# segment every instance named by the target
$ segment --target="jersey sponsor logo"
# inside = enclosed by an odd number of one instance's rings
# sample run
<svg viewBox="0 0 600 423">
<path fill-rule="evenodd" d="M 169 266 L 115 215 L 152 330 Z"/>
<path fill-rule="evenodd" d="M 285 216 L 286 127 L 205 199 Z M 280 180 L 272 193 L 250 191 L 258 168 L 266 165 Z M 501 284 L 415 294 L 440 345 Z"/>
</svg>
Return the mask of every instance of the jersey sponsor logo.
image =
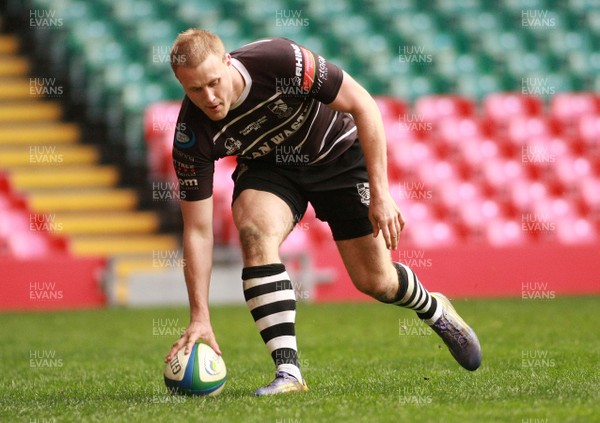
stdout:
<svg viewBox="0 0 600 423">
<path fill-rule="evenodd" d="M 300 78 L 301 76 L 302 78 L 303 59 L 303 55 L 301 50 L 300 47 L 295 44 L 292 43 L 291 46 L 294 51 L 295 61 L 295 76 Z"/>
<path fill-rule="evenodd" d="M 263 123 L 265 123 L 268 119 L 266 115 L 264 115 L 260 117 L 260 118 L 253 122 L 249 124 L 238 133 L 242 134 L 243 136 L 247 136 L 250 132 L 259 130 L 261 127 Z"/>
<path fill-rule="evenodd" d="M 195 162 L 196 159 L 194 155 L 190 154 L 178 149 L 173 149 L 173 158 L 180 158 L 191 162 Z"/>
<path fill-rule="evenodd" d="M 302 47 L 300 47 L 302 53 L 304 64 L 304 71 L 302 79 L 302 87 L 304 91 L 309 92 L 312 87 L 314 81 L 315 75 L 315 60 L 314 56 L 312 52 Z"/>
<path fill-rule="evenodd" d="M 362 203 L 368 206 L 370 205 L 370 190 L 369 183 L 367 182 L 365 183 L 360 183 L 356 184 L 357 190 L 360 197 Z"/>
<path fill-rule="evenodd" d="M 293 108 L 289 107 L 283 100 L 278 99 L 268 105 L 267 108 L 279 118 L 286 118 L 290 116 L 293 112 Z"/>
<path fill-rule="evenodd" d="M 185 130 L 177 130 L 175 134 L 175 140 L 174 142 L 177 147 L 182 148 L 190 148 L 194 146 L 196 142 L 196 137 L 194 132 L 190 129 L 189 131 L 192 135 L 188 135 Z"/>
<path fill-rule="evenodd" d="M 177 179 L 179 180 L 180 187 L 197 187 L 199 186 L 198 179 L 194 178 L 189 178 L 183 179 L 185 178 L 181 178 Z"/>
<path fill-rule="evenodd" d="M 180 161 L 176 160 L 173 160 L 176 172 L 179 175 L 184 174 L 191 175 L 195 175 L 195 166 L 190 164 L 184 163 Z"/>
<path fill-rule="evenodd" d="M 224 145 L 227 150 L 227 155 L 231 155 L 238 151 L 242 146 L 242 142 L 231 137 L 228 137 L 225 141 Z"/>
<path fill-rule="evenodd" d="M 269 140 L 264 142 L 257 150 L 251 153 L 253 159 L 264 156 L 271 152 L 274 147 L 282 143 L 292 135 L 298 131 L 306 121 L 308 115 L 311 109 L 312 102 L 304 106 L 304 108 L 289 125 L 288 127 L 273 135 Z"/>
<path fill-rule="evenodd" d="M 313 94 L 318 93 L 321 89 L 323 84 L 328 78 L 328 70 L 327 66 L 326 61 L 322 56 L 318 56 L 318 77 L 315 82 L 315 85 L 313 89 Z"/>
</svg>

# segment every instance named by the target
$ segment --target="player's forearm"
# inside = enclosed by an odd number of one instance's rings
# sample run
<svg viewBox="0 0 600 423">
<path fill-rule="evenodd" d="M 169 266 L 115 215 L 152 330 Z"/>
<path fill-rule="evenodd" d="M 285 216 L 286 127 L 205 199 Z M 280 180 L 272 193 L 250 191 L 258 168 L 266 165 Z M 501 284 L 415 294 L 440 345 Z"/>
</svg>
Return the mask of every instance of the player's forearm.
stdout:
<svg viewBox="0 0 600 423">
<path fill-rule="evenodd" d="M 365 157 L 370 186 L 371 196 L 376 198 L 389 191 L 389 187 L 387 175 L 387 155 L 385 135 L 384 129 L 380 114 L 374 101 L 369 97 L 368 101 L 364 102 L 359 112 L 354 112 L 353 116 L 357 128 L 358 136 Z"/>
<path fill-rule="evenodd" d="M 204 321 L 209 319 L 209 293 L 210 279 L 212 270 L 213 242 L 212 234 L 188 233 L 184 233 L 184 257 L 185 263 L 184 272 L 190 306 L 190 321 Z"/>
</svg>

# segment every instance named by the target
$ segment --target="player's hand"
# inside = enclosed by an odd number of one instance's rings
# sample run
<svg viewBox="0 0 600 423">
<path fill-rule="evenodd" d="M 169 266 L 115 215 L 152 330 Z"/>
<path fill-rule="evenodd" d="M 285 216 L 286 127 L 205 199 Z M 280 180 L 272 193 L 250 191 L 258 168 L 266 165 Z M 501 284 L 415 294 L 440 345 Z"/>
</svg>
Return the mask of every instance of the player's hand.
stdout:
<svg viewBox="0 0 600 423">
<path fill-rule="evenodd" d="M 210 323 L 206 322 L 197 322 L 193 321 L 189 325 L 186 330 L 178 340 L 173 345 L 165 359 L 165 363 L 169 362 L 174 358 L 178 351 L 185 347 L 185 355 L 189 354 L 197 340 L 201 340 L 208 344 L 218 355 L 222 355 L 218 345 Z"/>
<path fill-rule="evenodd" d="M 398 242 L 399 236 L 405 224 L 402 214 L 396 203 L 388 192 L 385 196 L 378 198 L 371 197 L 369 212 L 369 218 L 373 227 L 373 236 L 377 237 L 381 231 L 388 249 L 396 250 L 398 246 Z"/>
</svg>

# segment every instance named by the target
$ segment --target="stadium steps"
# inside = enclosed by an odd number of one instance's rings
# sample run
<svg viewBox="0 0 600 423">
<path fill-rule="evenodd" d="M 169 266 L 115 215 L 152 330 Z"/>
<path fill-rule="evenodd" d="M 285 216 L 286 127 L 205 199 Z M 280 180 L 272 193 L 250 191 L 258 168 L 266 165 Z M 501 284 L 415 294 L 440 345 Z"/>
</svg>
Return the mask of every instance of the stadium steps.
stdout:
<svg viewBox="0 0 600 423">
<path fill-rule="evenodd" d="M 98 187 L 85 187 L 83 188 L 62 189 L 29 190 L 30 195 L 29 202 L 32 208 L 41 212 L 87 211 L 123 211 L 132 210 L 138 207 L 138 199 L 137 194 L 134 190 L 109 187 L 110 188 Z"/>
<path fill-rule="evenodd" d="M 52 147 L 35 146 L 31 147 L 26 145 L 22 146 L 20 145 L 12 147 L 10 146 L 3 147 L 3 154 L 0 158 L 0 166 L 5 167 L 27 166 L 35 163 L 42 164 L 44 161 L 49 162 L 51 158 L 62 165 L 77 165 L 75 164 L 90 165 L 96 163 L 100 160 L 100 154 L 97 148 L 93 146 L 76 144 L 72 145 L 66 145 L 58 147 L 50 146 Z M 48 153 L 48 157 L 43 155 Z"/>
<path fill-rule="evenodd" d="M 155 273 L 165 270 L 152 259 L 157 254 L 171 256 L 180 252 L 178 236 L 161 233 L 161 220 L 158 213 L 139 209 L 143 202 L 135 189 L 122 187 L 123 176 L 116 165 L 102 163 L 102 153 L 98 146 L 82 143 L 83 134 L 79 125 L 64 121 L 60 99 L 44 97 L 31 88 L 40 87 L 37 81 L 29 78 L 30 62 L 19 55 L 19 43 L 17 37 L 0 35 L 0 157 L 0 169 L 7 175 L 12 189 L 27 199 L 30 212 L 52 221 L 50 226 L 55 234 L 68 239 L 69 252 L 77 256 L 103 256 L 116 265 L 111 276 L 120 293 L 116 299 L 123 305 L 127 299 L 128 279 L 138 273 L 151 272 Z"/>
<path fill-rule="evenodd" d="M 62 109 L 58 103 L 54 102 L 41 102 L 32 108 L 30 102 L 24 101 L 11 101 L 13 102 L 0 103 L 0 124 L 20 122 L 29 122 L 55 120 L 62 118 Z"/>
</svg>

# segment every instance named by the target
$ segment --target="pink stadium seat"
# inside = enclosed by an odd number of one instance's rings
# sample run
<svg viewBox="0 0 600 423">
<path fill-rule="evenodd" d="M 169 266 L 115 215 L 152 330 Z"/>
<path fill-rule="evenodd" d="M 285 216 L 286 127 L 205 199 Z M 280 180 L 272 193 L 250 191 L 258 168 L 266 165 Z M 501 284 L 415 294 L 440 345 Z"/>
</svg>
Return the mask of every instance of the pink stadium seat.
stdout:
<svg viewBox="0 0 600 423">
<path fill-rule="evenodd" d="M 512 204 L 517 210 L 521 210 L 523 211 L 531 208 L 536 203 L 546 198 L 549 194 L 547 186 L 543 182 L 537 181 L 533 181 L 523 178 L 514 181 L 508 185 L 508 191 L 509 198 Z"/>
<path fill-rule="evenodd" d="M 484 197 L 479 186 L 473 182 L 452 179 L 442 181 L 438 184 L 436 194 L 439 198 L 441 203 L 449 210 L 455 211 L 461 207 L 463 203 L 472 201 L 476 199 L 482 200 Z"/>
<path fill-rule="evenodd" d="M 504 137 L 511 119 L 521 116 L 524 117 L 541 116 L 543 112 L 543 103 L 541 99 L 535 96 L 509 92 L 507 93 L 493 93 L 488 95 L 483 101 L 483 116 L 487 129 L 496 136 Z"/>
<path fill-rule="evenodd" d="M 557 93 L 551 98 L 549 111 L 552 118 L 564 125 L 568 125 L 575 121 L 580 116 L 588 114 L 596 115 L 600 115 L 600 97 L 592 93 Z"/>
<path fill-rule="evenodd" d="M 494 200 L 475 197 L 473 199 L 463 202 L 457 210 L 461 223 L 471 230 L 479 230 L 485 227 L 489 221 L 499 218 L 502 214 L 500 206 Z"/>
<path fill-rule="evenodd" d="M 423 183 L 425 187 L 434 187 L 442 181 L 458 179 L 457 172 L 452 162 L 445 160 L 433 160 L 429 161 L 421 161 L 420 165 L 417 169 L 417 174 L 419 181 Z"/>
<path fill-rule="evenodd" d="M 485 238 L 490 245 L 496 247 L 503 247 L 519 245 L 523 245 L 529 241 L 527 234 L 522 229 L 521 222 L 515 219 L 499 218 L 489 221 L 485 228 Z"/>
<path fill-rule="evenodd" d="M 533 204 L 533 209 L 534 213 L 539 216 L 546 216 L 548 219 L 559 220 L 564 218 L 577 216 L 577 212 L 572 202 L 565 198 L 554 196 L 545 198 Z"/>
<path fill-rule="evenodd" d="M 577 130 L 577 135 L 582 138 L 585 142 L 590 143 L 596 142 L 597 143 L 600 138 L 600 115 L 585 114 L 579 117 L 577 120 L 578 125 Z"/>
<path fill-rule="evenodd" d="M 213 206 L 215 241 L 225 245 L 239 245 L 239 239 L 232 215 L 231 205 L 233 190 L 233 181 L 231 177 L 236 165 L 234 156 L 220 160 L 215 163 L 215 170 L 213 178 Z"/>
<path fill-rule="evenodd" d="M 167 101 L 153 104 L 148 106 L 144 114 L 144 136 L 147 148 L 147 159 L 150 173 L 153 178 L 157 178 L 165 180 L 172 180 L 174 176 L 171 154 L 177 119 L 181 103 L 177 101 Z"/>
<path fill-rule="evenodd" d="M 479 169 L 483 163 L 500 155 L 500 150 L 499 146 L 494 139 L 485 137 L 479 138 L 466 138 L 458 144 L 460 154 L 466 163 L 473 169 Z"/>
<path fill-rule="evenodd" d="M 557 224 L 556 232 L 557 231 L 556 237 L 560 242 L 569 245 L 591 244 L 598 242 L 598 235 L 593 223 L 588 219 L 581 217 L 568 217 L 570 218 L 561 219 Z"/>
<path fill-rule="evenodd" d="M 480 139 L 483 135 L 483 133 L 480 122 L 477 118 L 471 116 L 467 117 L 462 116 L 458 117 L 446 117 L 441 119 L 438 123 L 438 137 L 444 142 L 453 145 L 460 143 L 465 139 Z"/>
<path fill-rule="evenodd" d="M 506 93 L 493 93 L 488 95 L 483 101 L 483 113 L 486 118 L 495 124 L 505 122 L 516 116 L 540 116 L 543 112 L 543 103 L 541 99 L 535 96 L 518 93 L 508 92 Z"/>
<path fill-rule="evenodd" d="M 422 248 L 446 247 L 456 245 L 458 238 L 456 232 L 452 226 L 446 222 L 438 220 L 409 222 L 402 233 L 403 243 L 406 238 L 406 242 Z"/>
<path fill-rule="evenodd" d="M 384 120 L 388 120 L 397 121 L 399 117 L 404 115 L 409 112 L 409 107 L 406 103 L 399 99 L 393 97 L 387 96 L 375 96 L 374 99 L 377 105 Z"/>
<path fill-rule="evenodd" d="M 418 98 L 415 103 L 414 110 L 419 120 L 436 123 L 446 117 L 474 116 L 476 108 L 474 102 L 470 99 L 456 95 L 430 95 Z"/>
<path fill-rule="evenodd" d="M 579 122 L 582 117 L 589 116 L 600 117 L 600 97 L 592 93 L 559 93 L 552 97 L 550 104 L 550 118 L 557 123 L 562 134 L 566 136 L 577 136 L 579 132 Z"/>
<path fill-rule="evenodd" d="M 553 168 L 558 180 L 567 187 L 574 188 L 580 184 L 581 180 L 592 175 L 593 171 L 592 165 L 588 159 L 584 157 L 576 157 L 566 153 L 556 155 L 555 162 L 552 167 Z"/>
<path fill-rule="evenodd" d="M 430 146 L 423 142 L 417 141 L 410 141 L 406 140 L 402 143 L 402 147 L 396 148 L 388 152 L 388 161 L 391 168 L 396 169 L 398 173 L 403 173 L 403 174 L 415 172 L 421 165 L 421 163 L 432 161 L 434 155 Z"/>
<path fill-rule="evenodd" d="M 546 118 L 539 116 L 519 116 L 511 118 L 508 122 L 507 131 L 507 140 L 518 147 L 525 145 L 534 137 L 548 137 L 552 136 L 552 131 L 550 123 L 548 122 Z"/>
<path fill-rule="evenodd" d="M 589 157 L 593 156 L 598 160 L 600 157 L 600 114 L 592 115 L 588 114 L 581 116 L 577 119 L 574 132 L 575 142 L 579 144 L 579 145 L 574 146 L 578 153 L 583 154 Z M 600 161 L 597 171 L 600 172 Z"/>
<path fill-rule="evenodd" d="M 589 175 L 582 178 L 579 184 L 579 194 L 585 206 L 594 211 L 600 216 L 600 176 L 593 176 Z"/>
<path fill-rule="evenodd" d="M 507 160 L 500 158 L 492 158 L 482 164 L 482 171 L 485 183 L 493 189 L 502 192 L 504 192 L 513 182 L 527 178 L 526 172 L 521 161 L 511 159 Z"/>
</svg>

